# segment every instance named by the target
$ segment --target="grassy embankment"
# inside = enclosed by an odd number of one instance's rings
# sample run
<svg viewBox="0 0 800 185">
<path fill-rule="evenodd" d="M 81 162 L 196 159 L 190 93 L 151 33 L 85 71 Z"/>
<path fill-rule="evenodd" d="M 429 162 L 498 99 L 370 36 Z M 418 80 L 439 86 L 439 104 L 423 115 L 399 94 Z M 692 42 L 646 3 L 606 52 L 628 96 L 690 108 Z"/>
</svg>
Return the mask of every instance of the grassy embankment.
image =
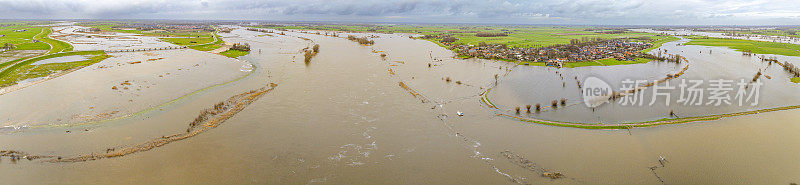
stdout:
<svg viewBox="0 0 800 185">
<path fill-rule="evenodd" d="M 67 52 L 59 53 L 36 57 L 14 65 L 0 72 L 0 87 L 10 86 L 15 84 L 22 80 L 47 76 L 59 72 L 90 65 L 101 61 L 109 57 L 104 51 L 79 51 L 75 52 Z M 61 63 L 53 63 L 37 65 L 33 65 L 35 62 L 47 59 L 74 55 L 85 55 L 90 57 L 87 60 Z"/>
<path fill-rule="evenodd" d="M 736 39 L 710 38 L 706 37 L 688 37 L 693 40 L 685 44 L 688 45 L 719 46 L 726 47 L 733 49 L 737 51 L 748 51 L 752 53 L 759 54 L 772 54 L 788 56 L 800 56 L 800 45 L 784 43 L 769 42 L 763 41 L 756 41 Z"/>
<path fill-rule="evenodd" d="M 271 25 L 273 26 L 261 26 L 261 28 L 318 30 L 360 32 L 395 33 L 412 33 L 424 35 L 435 35 L 448 34 L 458 39 L 454 44 L 469 44 L 476 45 L 482 42 L 489 44 L 505 44 L 509 47 L 544 47 L 562 44 L 569 44 L 572 39 L 595 38 L 611 39 L 620 38 L 631 38 L 635 41 L 643 41 L 653 43 L 653 47 L 643 51 L 644 53 L 659 47 L 664 43 L 674 41 L 679 39 L 669 36 L 657 36 L 657 34 L 626 31 L 622 33 L 599 33 L 594 31 L 610 31 L 604 28 L 580 26 L 569 27 L 559 26 L 499 26 L 445 25 L 319 25 L 285 26 Z M 650 62 L 650 60 L 637 59 L 633 61 L 592 61 L 565 63 L 565 67 L 575 67 L 609 65 L 620 65 Z M 492 37 L 477 37 L 475 32 L 508 33 L 508 36 Z M 534 62 L 503 60 L 524 65 L 545 66 L 543 62 Z M 434 39 L 425 39 L 444 47 L 448 48 L 438 40 Z M 470 58 L 466 56 L 459 56 L 463 58 Z"/>
</svg>

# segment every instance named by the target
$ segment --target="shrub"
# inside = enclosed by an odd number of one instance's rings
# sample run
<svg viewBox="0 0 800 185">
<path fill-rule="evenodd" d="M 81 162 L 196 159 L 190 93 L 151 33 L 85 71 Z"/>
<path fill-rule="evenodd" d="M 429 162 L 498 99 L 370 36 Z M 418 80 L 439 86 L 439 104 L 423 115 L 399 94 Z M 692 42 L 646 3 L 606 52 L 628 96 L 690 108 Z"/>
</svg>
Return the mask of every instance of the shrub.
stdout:
<svg viewBox="0 0 800 185">
<path fill-rule="evenodd" d="M 240 43 L 236 43 L 230 48 L 234 50 L 245 51 L 250 51 L 250 45 L 247 43 L 242 44 Z"/>
<path fill-rule="evenodd" d="M 306 50 L 304 55 L 305 57 L 305 63 L 309 63 L 311 60 L 311 58 L 316 54 L 310 50 Z"/>
</svg>

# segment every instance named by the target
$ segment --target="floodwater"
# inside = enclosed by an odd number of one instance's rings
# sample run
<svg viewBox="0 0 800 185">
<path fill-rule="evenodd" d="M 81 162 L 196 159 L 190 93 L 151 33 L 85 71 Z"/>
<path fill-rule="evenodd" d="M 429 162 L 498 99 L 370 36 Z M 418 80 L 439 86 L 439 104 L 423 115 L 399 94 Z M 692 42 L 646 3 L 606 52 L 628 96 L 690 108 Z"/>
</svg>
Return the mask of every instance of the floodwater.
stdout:
<svg viewBox="0 0 800 185">
<path fill-rule="evenodd" d="M 82 30 L 88 29 L 88 27 L 76 26 L 74 22 L 57 27 L 53 27 L 54 31 L 50 37 L 73 44 L 74 51 L 82 51 L 103 50 L 110 51 L 128 49 L 147 49 L 156 48 L 177 47 L 179 46 L 166 42 L 164 42 L 155 37 L 140 36 L 135 34 L 127 33 L 104 32 L 98 33 L 91 33 L 79 32 Z"/>
<path fill-rule="evenodd" d="M 784 36 L 759 35 L 751 34 L 729 35 L 719 32 L 711 32 L 697 31 L 682 29 L 678 29 L 666 31 L 662 30 L 642 29 L 631 29 L 632 31 L 663 34 L 672 35 L 694 35 L 711 37 L 718 38 L 740 39 L 749 40 L 759 41 L 774 42 L 796 44 L 800 44 L 800 38 Z"/>
<path fill-rule="evenodd" d="M 93 125 L 37 129 L 0 135 L 0 148 L 46 155 L 75 155 L 104 151 L 108 147 L 127 146 L 181 131 L 201 110 L 233 95 L 273 83 L 280 84 L 275 89 L 218 127 L 194 137 L 128 156 L 76 163 L 50 163 L 33 160 L 13 163 L 6 158 L 0 161 L 0 179 L 6 183 L 159 183 L 177 184 L 218 183 L 311 184 L 571 184 L 785 184 L 800 181 L 800 162 L 796 156 L 800 147 L 800 127 L 793 120 L 800 118 L 796 110 L 774 112 L 705 122 L 623 130 L 590 130 L 531 124 L 495 116 L 495 111 L 480 102 L 478 95 L 493 84 L 495 74 L 510 72 L 500 83 L 527 76 L 518 71 L 549 74 L 553 71 L 516 68 L 504 62 L 452 59 L 452 52 L 426 41 L 409 39 L 402 35 L 378 35 L 373 46 L 362 46 L 342 38 L 287 32 L 288 36 L 256 37 L 259 33 L 239 29 L 223 36 L 228 41 L 249 43 L 254 51 L 240 59 L 254 63 L 254 73 L 241 80 L 210 89 L 152 111 L 125 119 Z M 306 65 L 299 50 L 313 44 L 320 44 L 320 52 Z M 564 173 L 566 178 L 554 180 L 540 176 L 544 170 Z M 642 64 L 641 68 L 657 71 L 672 68 L 658 64 Z M 416 98 L 399 85 L 399 81 L 420 94 Z M 650 170 L 651 166 L 659 166 L 659 155 L 670 161 L 663 166 Z M 713 57 L 687 55 L 687 60 L 700 59 Z M 782 78 L 777 74 L 771 74 L 774 82 Z M 714 66 L 689 68 L 700 71 Z M 387 54 L 385 61 L 380 55 L 381 50 Z M 690 50 L 689 46 L 673 46 Z M 301 36 L 311 41 L 289 36 Z M 459 110 L 465 116 L 455 116 Z M 614 69 L 596 69 L 602 72 Z"/>
</svg>

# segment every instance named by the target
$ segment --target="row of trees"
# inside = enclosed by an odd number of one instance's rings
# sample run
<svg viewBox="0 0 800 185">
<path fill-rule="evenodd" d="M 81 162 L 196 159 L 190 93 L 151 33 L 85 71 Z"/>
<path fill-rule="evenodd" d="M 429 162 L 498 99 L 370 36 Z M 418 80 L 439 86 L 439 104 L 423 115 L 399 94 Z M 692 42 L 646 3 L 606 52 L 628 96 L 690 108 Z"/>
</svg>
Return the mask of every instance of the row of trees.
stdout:
<svg viewBox="0 0 800 185">
<path fill-rule="evenodd" d="M 305 49 L 304 60 L 306 64 L 309 64 L 311 60 L 319 51 L 319 44 L 315 44 L 310 50 L 307 48 Z"/>
</svg>

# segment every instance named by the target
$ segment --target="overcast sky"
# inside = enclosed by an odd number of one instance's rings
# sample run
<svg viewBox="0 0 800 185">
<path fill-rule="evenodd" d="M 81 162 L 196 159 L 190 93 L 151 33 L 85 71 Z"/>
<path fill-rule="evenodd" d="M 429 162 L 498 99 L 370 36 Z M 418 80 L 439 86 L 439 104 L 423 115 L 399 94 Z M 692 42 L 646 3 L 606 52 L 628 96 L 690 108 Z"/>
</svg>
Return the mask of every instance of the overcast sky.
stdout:
<svg viewBox="0 0 800 185">
<path fill-rule="evenodd" d="M 800 2 L 796 0 L 561 0 L 531 0 L 525 1 L 507 0 L 318 0 L 123 0 L 0 0 L 0 19 L 180 19 L 203 20 L 241 20 L 377 22 L 452 23 L 548 24 L 574 24 L 659 25 L 800 25 Z"/>
</svg>

